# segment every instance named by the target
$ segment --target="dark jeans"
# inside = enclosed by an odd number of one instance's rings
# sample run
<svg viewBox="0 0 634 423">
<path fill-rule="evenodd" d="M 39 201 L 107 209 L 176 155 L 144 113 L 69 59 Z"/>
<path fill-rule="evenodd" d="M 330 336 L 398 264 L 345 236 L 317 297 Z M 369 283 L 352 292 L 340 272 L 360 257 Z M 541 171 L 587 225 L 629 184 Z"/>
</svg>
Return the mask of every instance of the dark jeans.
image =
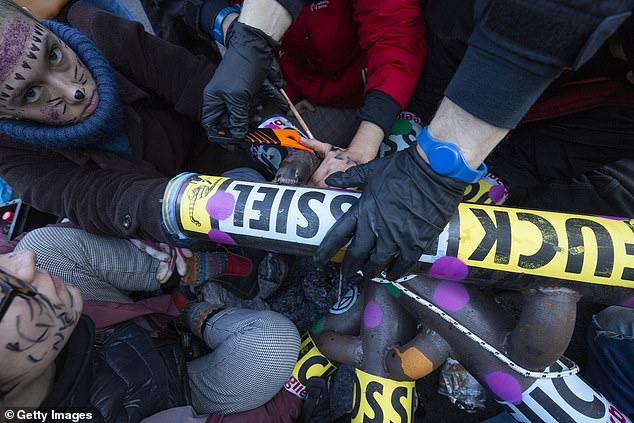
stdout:
<svg viewBox="0 0 634 423">
<path fill-rule="evenodd" d="M 589 382 L 621 411 L 633 418 L 634 412 L 634 309 L 612 305 L 593 317 L 593 324 L 589 334 L 590 352 L 589 361 L 585 375 Z"/>
</svg>

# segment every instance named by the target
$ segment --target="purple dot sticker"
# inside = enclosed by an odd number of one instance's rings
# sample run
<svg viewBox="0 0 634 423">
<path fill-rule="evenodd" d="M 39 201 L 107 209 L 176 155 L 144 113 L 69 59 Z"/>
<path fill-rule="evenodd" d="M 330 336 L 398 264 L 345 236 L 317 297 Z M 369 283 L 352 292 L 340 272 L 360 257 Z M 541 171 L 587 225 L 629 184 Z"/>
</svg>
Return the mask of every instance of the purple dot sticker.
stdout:
<svg viewBox="0 0 634 423">
<path fill-rule="evenodd" d="M 445 311 L 457 311 L 463 309 L 469 302 L 470 296 L 465 286 L 461 283 L 448 281 L 444 281 L 439 283 L 433 295 L 434 302 Z"/>
<path fill-rule="evenodd" d="M 634 308 L 634 296 L 627 299 L 623 302 L 623 306 L 627 307 Z"/>
<path fill-rule="evenodd" d="M 595 214 L 591 215 L 594 216 L 605 219 L 619 221 L 627 221 L 630 219 L 626 218 L 613 216 L 601 215 L 593 215 Z"/>
<path fill-rule="evenodd" d="M 503 203 L 506 197 L 506 191 L 503 185 L 495 185 L 490 188 L 488 195 L 492 202 L 496 204 L 499 204 Z"/>
<path fill-rule="evenodd" d="M 428 275 L 434 277 L 441 279 L 456 281 L 465 279 L 468 275 L 468 267 L 460 258 L 449 256 L 437 258 L 428 271 Z"/>
<path fill-rule="evenodd" d="M 522 403 L 522 392 L 520 384 L 513 376 L 503 372 L 493 372 L 488 375 L 485 378 L 486 383 L 494 394 L 499 398 L 506 402 L 516 405 Z"/>
<path fill-rule="evenodd" d="M 380 305 L 371 299 L 366 305 L 364 312 L 363 319 L 365 326 L 369 328 L 374 328 L 378 327 L 381 322 L 383 317 L 383 313 Z"/>
<path fill-rule="evenodd" d="M 206 207 L 207 212 L 210 217 L 219 221 L 229 218 L 233 212 L 235 205 L 235 200 L 234 196 L 230 193 L 224 192 L 217 192 L 211 196 L 207 202 Z"/>
<path fill-rule="evenodd" d="M 215 229 L 211 229 L 208 233 L 209 238 L 213 241 L 218 243 L 227 245 L 236 246 L 237 244 L 228 234 L 222 231 Z"/>
</svg>

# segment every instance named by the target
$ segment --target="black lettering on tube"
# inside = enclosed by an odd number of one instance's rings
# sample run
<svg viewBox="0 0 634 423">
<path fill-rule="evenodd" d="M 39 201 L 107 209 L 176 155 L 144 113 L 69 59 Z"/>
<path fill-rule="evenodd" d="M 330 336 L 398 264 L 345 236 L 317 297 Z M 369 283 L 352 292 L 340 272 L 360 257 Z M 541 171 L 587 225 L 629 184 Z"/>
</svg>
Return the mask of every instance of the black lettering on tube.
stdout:
<svg viewBox="0 0 634 423">
<path fill-rule="evenodd" d="M 277 211 L 276 228 L 276 233 L 286 234 L 287 232 L 288 219 L 290 210 L 291 201 L 296 191 L 292 189 L 287 189 L 283 192 L 279 207 Z"/>
<path fill-rule="evenodd" d="M 538 251 L 532 255 L 520 255 L 518 262 L 519 267 L 527 269 L 536 269 L 544 266 L 552 260 L 556 254 L 558 243 L 558 237 L 555 228 L 551 223 L 541 216 L 531 213 L 518 212 L 517 215 L 518 220 L 531 223 L 537 227 L 541 233 L 542 237 L 542 243 Z"/>
<path fill-rule="evenodd" d="M 594 276 L 601 277 L 610 277 L 614 264 L 614 248 L 611 236 L 607 229 L 597 222 L 581 218 L 570 218 L 565 222 L 566 231 L 568 238 L 568 255 L 565 272 L 579 274 L 581 272 L 585 255 L 585 249 L 591 246 L 584 243 L 582 228 L 588 228 L 592 230 L 596 240 L 596 244 L 592 246 L 597 248 L 598 252 Z"/>
<path fill-rule="evenodd" d="M 239 193 L 234 210 L 234 218 L 233 225 L 237 227 L 243 227 L 244 223 L 243 221 L 246 204 L 248 198 L 250 193 L 255 186 L 251 185 L 235 184 L 234 189 L 239 192 Z"/>
<path fill-rule="evenodd" d="M 260 215 L 258 219 L 251 219 L 249 222 L 249 228 L 255 230 L 268 231 L 270 226 L 270 218 L 272 210 L 272 206 L 276 195 L 279 191 L 279 188 L 262 186 L 256 192 L 264 194 L 264 198 L 262 200 L 254 201 L 252 206 L 253 210 L 259 211 Z"/>
<path fill-rule="evenodd" d="M 498 264 L 508 264 L 510 260 L 511 238 L 511 227 L 508 212 L 504 211 L 495 211 L 494 214 L 496 221 L 495 223 L 484 210 L 472 208 L 471 211 L 476 217 L 485 231 L 484 237 L 469 258 L 470 260 L 479 261 L 483 261 L 496 244 L 496 249 L 494 257 L 494 262 Z"/>
<path fill-rule="evenodd" d="M 318 214 L 310 208 L 310 201 L 313 200 L 323 203 L 326 194 L 322 192 L 312 192 L 308 191 L 301 195 L 298 200 L 298 206 L 301 213 L 307 221 L 307 225 L 305 226 L 297 225 L 297 235 L 302 238 L 309 239 L 313 237 L 318 233 L 320 222 Z"/>
</svg>

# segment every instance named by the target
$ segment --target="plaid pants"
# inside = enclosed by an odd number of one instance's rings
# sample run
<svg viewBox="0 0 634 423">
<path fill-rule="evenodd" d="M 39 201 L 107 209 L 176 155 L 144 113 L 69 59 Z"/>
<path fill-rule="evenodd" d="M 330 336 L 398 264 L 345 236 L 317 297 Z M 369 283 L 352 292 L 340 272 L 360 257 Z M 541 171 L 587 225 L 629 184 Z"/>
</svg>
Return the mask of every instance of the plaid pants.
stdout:
<svg viewBox="0 0 634 423">
<path fill-rule="evenodd" d="M 276 395 L 291 374 L 299 352 L 299 334 L 292 322 L 282 315 L 272 311 L 261 311 L 233 308 L 228 308 L 215 315 L 206 322 L 204 340 L 213 352 L 188 363 L 188 369 L 193 405 L 198 413 L 211 413 L 228 414 L 249 410 L 264 404 Z M 16 251 L 31 250 L 37 254 L 37 267 L 59 277 L 66 283 L 78 287 L 83 299 L 132 303 L 126 293 L 130 291 L 153 291 L 159 288 L 156 272 L 159 262 L 135 247 L 127 240 L 91 234 L 78 229 L 50 227 L 33 230 L 16 246 Z"/>
</svg>

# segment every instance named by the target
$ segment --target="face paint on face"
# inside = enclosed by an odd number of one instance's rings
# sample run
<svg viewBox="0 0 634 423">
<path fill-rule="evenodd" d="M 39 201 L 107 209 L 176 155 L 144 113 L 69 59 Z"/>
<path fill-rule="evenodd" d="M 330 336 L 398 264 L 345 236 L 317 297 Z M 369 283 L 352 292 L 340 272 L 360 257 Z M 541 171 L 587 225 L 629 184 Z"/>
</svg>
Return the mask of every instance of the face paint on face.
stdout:
<svg viewBox="0 0 634 423">
<path fill-rule="evenodd" d="M 2 36 L 0 50 L 12 53 L 11 60 L 5 59 L 0 67 L 0 117 L 29 120 L 54 125 L 61 125 L 79 122 L 84 120 L 94 113 L 98 105 L 99 97 L 94 79 L 89 71 L 73 50 L 38 22 L 29 20 L 21 16 L 16 16 L 7 24 Z"/>
<path fill-rule="evenodd" d="M 6 26 L 0 38 L 0 80 L 7 80 L 11 71 L 22 57 L 23 53 L 27 48 L 31 29 L 25 17 L 18 17 L 9 22 Z"/>
<path fill-rule="evenodd" d="M 15 296 L 0 323 L 0 359 L 5 365 L 0 375 L 0 379 L 3 384 L 20 382 L 25 379 L 37 377 L 51 364 L 67 342 L 75 327 L 81 314 L 82 304 L 81 298 L 76 288 L 67 286 L 60 280 L 43 271 L 35 268 L 35 254 L 27 251 L 0 256 L 0 281 L 15 286 L 17 278 L 38 293 L 32 297 Z"/>
</svg>

